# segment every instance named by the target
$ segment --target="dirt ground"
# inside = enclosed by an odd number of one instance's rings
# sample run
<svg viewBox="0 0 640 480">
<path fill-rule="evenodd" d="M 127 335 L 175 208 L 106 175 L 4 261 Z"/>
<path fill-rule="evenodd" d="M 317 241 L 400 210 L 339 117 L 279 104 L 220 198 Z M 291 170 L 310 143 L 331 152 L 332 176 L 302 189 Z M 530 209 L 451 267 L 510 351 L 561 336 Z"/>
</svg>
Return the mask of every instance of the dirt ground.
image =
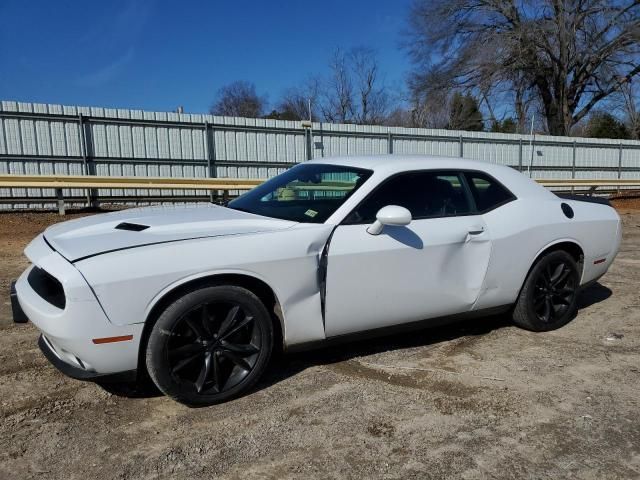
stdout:
<svg viewBox="0 0 640 480">
<path fill-rule="evenodd" d="M 37 331 L 32 325 L 11 324 L 8 293 L 9 281 L 28 265 L 21 252 L 31 238 L 61 217 L 42 213 L 0 214 L 0 474 L 0 478 L 92 479 L 187 478 L 344 478 L 615 479 L 640 478 L 640 210 L 627 201 L 620 211 L 624 221 L 624 240 L 620 254 L 608 274 L 582 295 L 579 313 L 575 321 L 555 332 L 536 334 L 514 328 L 505 317 L 486 318 L 437 329 L 278 358 L 253 394 L 213 408 L 189 409 L 161 396 L 108 391 L 97 385 L 68 379 L 49 365 L 36 347 Z"/>
</svg>

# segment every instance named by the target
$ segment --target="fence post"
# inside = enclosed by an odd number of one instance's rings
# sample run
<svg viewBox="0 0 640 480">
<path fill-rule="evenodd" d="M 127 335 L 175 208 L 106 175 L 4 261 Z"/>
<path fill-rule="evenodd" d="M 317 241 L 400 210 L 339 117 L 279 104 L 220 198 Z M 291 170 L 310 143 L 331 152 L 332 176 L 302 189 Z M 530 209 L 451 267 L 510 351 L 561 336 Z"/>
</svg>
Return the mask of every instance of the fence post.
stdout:
<svg viewBox="0 0 640 480">
<path fill-rule="evenodd" d="M 65 215 L 65 206 L 62 188 L 56 188 L 55 190 L 57 203 L 58 211 L 59 215 Z"/>
<path fill-rule="evenodd" d="M 85 121 L 85 117 L 80 113 L 78 116 L 81 151 L 83 162 L 83 174 L 96 176 L 95 166 L 93 163 L 93 151 L 91 147 L 92 143 L 92 139 L 90 130 L 90 125 Z M 87 206 L 97 208 L 99 205 L 97 189 L 87 189 L 86 192 L 87 202 Z"/>
<path fill-rule="evenodd" d="M 519 141 L 519 149 L 518 168 L 521 173 L 523 170 L 523 145 L 522 138 L 520 138 Z"/>
<path fill-rule="evenodd" d="M 311 160 L 313 159 L 312 144 L 313 139 L 312 132 L 312 126 L 306 127 L 303 125 L 304 130 L 305 134 L 305 157 L 307 161 Z"/>
<path fill-rule="evenodd" d="M 617 177 L 620 181 L 621 177 L 622 169 L 622 165 L 623 149 L 622 142 L 620 142 L 619 147 L 618 164 L 618 168 Z M 617 193 L 620 193 L 620 185 L 618 185 L 617 189 Z"/>
<path fill-rule="evenodd" d="M 205 120 L 204 124 L 205 142 L 207 165 L 207 176 L 210 178 L 217 178 L 217 172 L 215 162 L 215 142 L 214 133 L 209 122 Z M 217 197 L 217 189 L 215 195 L 213 190 L 209 190 L 209 195 L 211 203 L 213 203 Z"/>
<path fill-rule="evenodd" d="M 572 151 L 572 169 L 571 178 L 575 180 L 576 168 L 576 149 L 577 147 L 575 139 L 573 142 Z M 575 189 L 572 185 L 571 189 L 571 193 L 573 194 Z"/>
<path fill-rule="evenodd" d="M 393 154 L 393 136 L 390 130 L 387 134 L 388 150 L 388 154 Z"/>
<path fill-rule="evenodd" d="M 464 153 L 464 140 L 462 135 L 459 135 L 459 157 L 463 157 Z"/>
</svg>

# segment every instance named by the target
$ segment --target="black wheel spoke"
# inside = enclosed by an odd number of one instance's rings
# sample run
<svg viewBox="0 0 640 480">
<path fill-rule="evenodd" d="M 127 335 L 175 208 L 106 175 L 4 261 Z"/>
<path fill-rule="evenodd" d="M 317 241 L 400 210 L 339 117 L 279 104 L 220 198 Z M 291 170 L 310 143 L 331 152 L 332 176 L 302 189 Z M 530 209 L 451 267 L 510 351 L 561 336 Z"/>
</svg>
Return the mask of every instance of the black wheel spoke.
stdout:
<svg viewBox="0 0 640 480">
<path fill-rule="evenodd" d="M 207 338 L 207 333 L 206 333 L 201 325 L 199 325 L 197 321 L 191 318 L 185 318 L 185 320 L 190 329 L 194 332 L 199 339 L 202 339 Z"/>
<path fill-rule="evenodd" d="M 223 349 L 233 352 L 243 357 L 249 356 L 259 352 L 259 348 L 258 348 L 252 344 L 238 344 L 226 342 L 222 342 Z"/>
<path fill-rule="evenodd" d="M 220 336 L 221 340 L 223 340 L 230 337 L 241 329 L 246 326 L 253 321 L 254 318 L 251 316 L 247 316 L 237 326 L 235 326 L 232 330 L 225 334 Z"/>
<path fill-rule="evenodd" d="M 212 338 L 214 334 L 212 327 L 212 324 L 214 319 L 207 304 L 203 304 L 201 312 L 201 323 L 205 332 L 206 332 L 207 338 Z"/>
<path fill-rule="evenodd" d="M 541 287 L 536 287 L 538 291 L 534 292 L 534 300 L 536 303 L 545 298 L 546 294 L 546 289 Z"/>
<path fill-rule="evenodd" d="M 571 272 L 572 271 L 568 268 L 564 268 L 564 264 L 563 267 L 563 271 L 553 280 L 552 281 L 552 286 L 556 288 L 563 284 L 568 277 Z"/>
<path fill-rule="evenodd" d="M 564 268 L 564 264 L 560 262 L 551 273 L 549 278 L 552 285 L 554 284 L 563 272 Z"/>
<path fill-rule="evenodd" d="M 204 362 L 199 375 L 195 383 L 196 389 L 199 394 L 202 391 L 210 371 L 211 367 L 211 353 L 207 352 L 204 357 Z"/>
<path fill-rule="evenodd" d="M 228 359 L 236 365 L 247 372 L 251 371 L 251 366 L 248 362 L 238 355 L 232 352 L 227 350 L 221 351 L 221 356 Z"/>
<path fill-rule="evenodd" d="M 218 334 L 222 339 L 225 335 L 232 327 L 237 320 L 240 310 L 240 306 L 235 306 L 230 309 L 220 327 Z"/>
<path fill-rule="evenodd" d="M 181 370 L 192 362 L 200 356 L 202 355 L 202 352 L 199 352 L 183 359 L 176 363 L 172 370 L 175 374 L 176 373 Z"/>
<path fill-rule="evenodd" d="M 173 349 L 169 352 L 172 357 L 180 359 L 180 358 L 184 359 L 185 356 L 189 357 L 195 355 L 204 351 L 204 347 L 198 343 L 189 343 Z"/>
<path fill-rule="evenodd" d="M 553 297 L 556 302 L 556 303 L 567 306 L 570 305 L 570 301 L 565 297 L 559 294 L 554 294 Z"/>
<path fill-rule="evenodd" d="M 216 352 L 213 356 L 212 360 L 213 370 L 213 375 L 215 386 L 218 391 L 223 391 L 224 386 L 221 382 L 220 366 L 219 361 L 219 352 Z"/>
<path fill-rule="evenodd" d="M 550 298 L 549 297 L 545 297 L 544 311 L 543 316 L 543 321 L 548 322 L 552 319 L 553 309 L 552 303 Z"/>
</svg>

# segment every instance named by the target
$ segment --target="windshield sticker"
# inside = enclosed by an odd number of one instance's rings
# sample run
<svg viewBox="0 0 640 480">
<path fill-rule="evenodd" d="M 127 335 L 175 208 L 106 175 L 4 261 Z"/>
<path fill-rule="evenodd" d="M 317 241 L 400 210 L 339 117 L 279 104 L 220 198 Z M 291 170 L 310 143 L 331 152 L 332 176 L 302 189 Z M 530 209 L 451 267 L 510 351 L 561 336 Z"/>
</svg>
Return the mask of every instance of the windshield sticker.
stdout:
<svg viewBox="0 0 640 480">
<path fill-rule="evenodd" d="M 305 212 L 305 216 L 306 215 L 312 218 L 316 216 L 318 212 L 314 210 L 310 209 L 309 209 Z"/>
</svg>

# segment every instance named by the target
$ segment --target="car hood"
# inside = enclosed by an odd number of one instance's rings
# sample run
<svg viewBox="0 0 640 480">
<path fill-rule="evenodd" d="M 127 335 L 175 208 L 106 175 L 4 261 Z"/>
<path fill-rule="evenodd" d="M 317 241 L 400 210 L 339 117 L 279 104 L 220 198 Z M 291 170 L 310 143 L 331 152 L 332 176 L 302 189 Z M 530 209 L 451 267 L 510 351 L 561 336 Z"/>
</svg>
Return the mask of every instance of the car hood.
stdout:
<svg viewBox="0 0 640 480">
<path fill-rule="evenodd" d="M 43 234 L 49 245 L 70 261 L 74 261 L 103 253 L 147 245 L 199 238 L 265 232 L 286 229 L 296 224 L 294 222 L 270 218 L 209 204 L 198 206 L 178 206 L 138 208 L 80 218 L 51 226 Z"/>
</svg>

